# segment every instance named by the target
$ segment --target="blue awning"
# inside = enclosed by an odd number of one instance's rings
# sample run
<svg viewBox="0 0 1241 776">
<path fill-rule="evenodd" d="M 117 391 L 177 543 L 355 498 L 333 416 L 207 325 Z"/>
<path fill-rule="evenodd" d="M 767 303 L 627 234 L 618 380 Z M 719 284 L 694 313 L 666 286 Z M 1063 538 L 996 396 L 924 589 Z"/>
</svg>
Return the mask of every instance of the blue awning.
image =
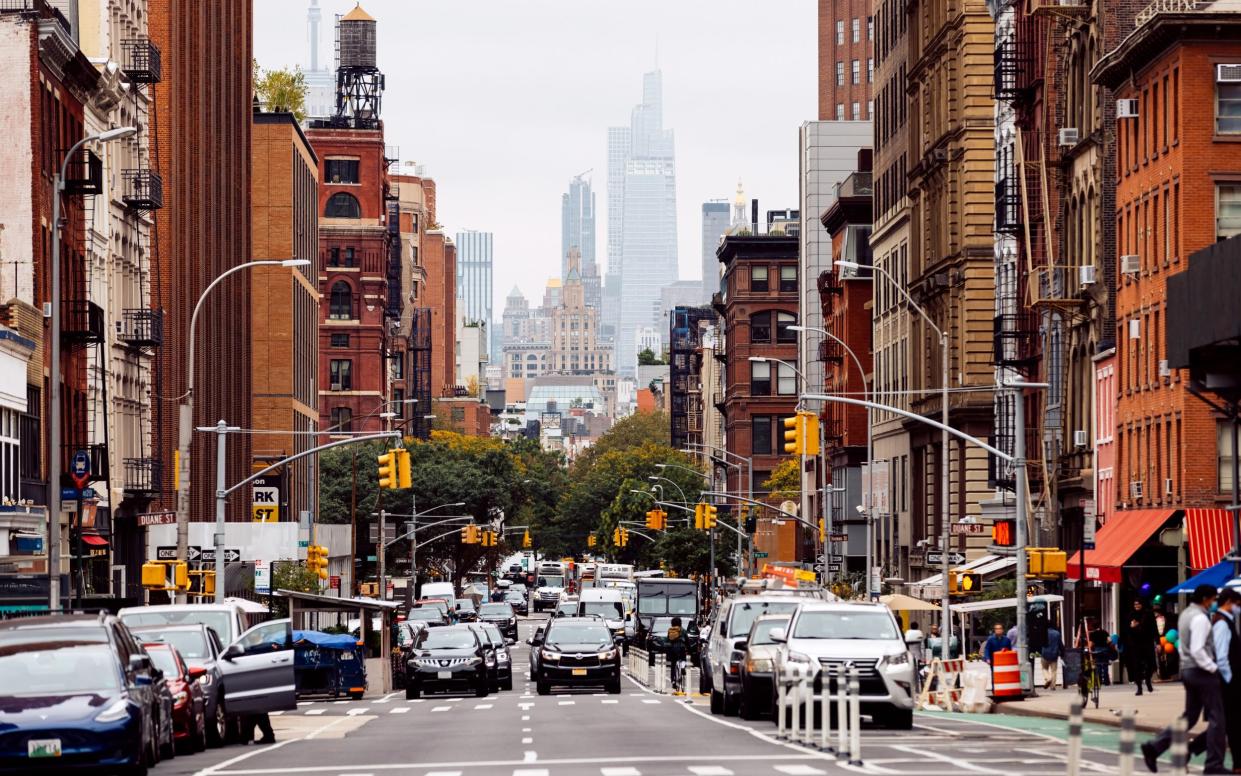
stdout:
<svg viewBox="0 0 1241 776">
<path fill-rule="evenodd" d="M 1233 561 L 1222 561 L 1190 578 L 1183 583 L 1167 591 L 1168 594 L 1191 593 L 1198 585 L 1207 584 L 1217 588 L 1222 587 L 1233 578 Z"/>
<path fill-rule="evenodd" d="M 305 630 L 294 630 L 293 635 L 293 644 L 297 645 L 304 642 L 322 648 L 344 650 L 352 650 L 357 646 L 357 641 L 353 636 L 346 634 L 329 634 L 317 631 Z"/>
</svg>

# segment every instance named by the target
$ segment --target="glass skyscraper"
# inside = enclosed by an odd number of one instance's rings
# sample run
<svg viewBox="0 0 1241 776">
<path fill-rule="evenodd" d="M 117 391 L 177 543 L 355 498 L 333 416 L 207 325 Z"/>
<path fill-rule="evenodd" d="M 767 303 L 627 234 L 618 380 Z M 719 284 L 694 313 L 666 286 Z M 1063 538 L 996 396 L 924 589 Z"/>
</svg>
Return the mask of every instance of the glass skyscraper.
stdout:
<svg viewBox="0 0 1241 776">
<path fill-rule="evenodd" d="M 486 327 L 486 353 L 495 358 L 494 345 L 497 341 L 492 323 L 493 299 L 493 233 L 468 230 L 456 234 L 457 259 L 456 276 L 457 314 L 467 322 L 483 322 Z"/>
<path fill-rule="evenodd" d="M 567 277 L 569 269 L 569 252 L 576 247 L 580 253 L 581 261 L 580 270 L 583 275 L 597 272 L 595 214 L 595 199 L 590 180 L 579 174 L 571 180 L 568 191 L 562 197 L 562 238 L 561 259 L 562 263 L 561 278 Z"/>
</svg>

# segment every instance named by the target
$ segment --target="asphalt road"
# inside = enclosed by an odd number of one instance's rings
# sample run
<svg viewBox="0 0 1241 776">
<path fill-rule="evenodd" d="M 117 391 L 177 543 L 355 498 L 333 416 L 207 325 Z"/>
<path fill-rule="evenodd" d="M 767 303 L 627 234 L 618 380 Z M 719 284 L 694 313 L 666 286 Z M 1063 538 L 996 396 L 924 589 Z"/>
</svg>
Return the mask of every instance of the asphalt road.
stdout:
<svg viewBox="0 0 1241 776">
<path fill-rule="evenodd" d="M 711 716 L 703 703 L 653 694 L 627 680 L 622 695 L 559 691 L 541 698 L 519 672 L 513 690 L 482 698 L 435 696 L 407 702 L 402 693 L 352 702 L 312 702 L 273 718 L 279 743 L 269 746 L 236 746 L 172 760 L 155 768 L 153 776 L 252 776 L 282 774 L 326 774 L 330 776 L 654 776 L 806 776 L 843 773 L 944 775 L 979 774 L 1065 774 L 1065 744 L 1052 733 L 1022 728 L 1017 719 L 992 716 L 984 720 L 918 714 L 914 730 L 899 733 L 866 729 L 862 739 L 863 763 L 859 766 L 838 762 L 834 756 L 777 741 L 770 721 L 747 722 Z M 1088 747 L 1082 773 L 1116 773 L 1116 754 Z M 518 672 L 527 662 L 525 639 L 535 625 L 523 620 L 514 659 Z"/>
</svg>

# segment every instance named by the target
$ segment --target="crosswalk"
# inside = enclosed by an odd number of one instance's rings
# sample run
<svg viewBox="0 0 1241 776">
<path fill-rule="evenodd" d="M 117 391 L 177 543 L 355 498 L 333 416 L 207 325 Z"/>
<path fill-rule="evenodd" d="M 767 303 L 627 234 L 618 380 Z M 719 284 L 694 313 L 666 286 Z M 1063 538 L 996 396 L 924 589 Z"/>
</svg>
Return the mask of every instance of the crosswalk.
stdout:
<svg viewBox="0 0 1241 776">
<path fill-rule="evenodd" d="M 605 766 L 598 769 L 599 776 L 645 776 L 649 773 L 670 774 L 681 773 L 685 776 L 759 776 L 766 774 L 785 776 L 824 776 L 830 772 L 823 767 L 801 763 L 772 764 L 747 763 L 743 768 L 737 766 L 729 767 L 717 764 L 685 765 L 674 765 L 670 771 L 668 766 L 662 765 L 647 771 L 635 766 Z M 553 768 L 522 766 L 511 770 L 511 776 L 556 776 L 557 770 Z M 471 776 L 466 770 L 448 770 L 438 769 L 422 773 L 417 776 Z M 581 767 L 575 767 L 573 773 L 582 773 Z"/>
<path fill-rule="evenodd" d="M 656 705 L 669 701 L 648 697 L 640 693 L 633 698 L 612 696 L 602 693 L 595 695 L 578 695 L 568 698 L 552 696 L 542 698 L 531 695 L 502 695 L 484 699 L 448 696 L 412 699 L 396 698 L 385 698 L 368 701 L 332 700 L 299 702 L 296 710 L 273 712 L 272 716 L 349 716 L 395 714 L 406 714 L 421 707 L 430 713 L 473 711 L 481 712 L 515 710 L 526 712 L 541 705 L 561 707 L 598 706 L 612 706 L 623 702 Z"/>
</svg>

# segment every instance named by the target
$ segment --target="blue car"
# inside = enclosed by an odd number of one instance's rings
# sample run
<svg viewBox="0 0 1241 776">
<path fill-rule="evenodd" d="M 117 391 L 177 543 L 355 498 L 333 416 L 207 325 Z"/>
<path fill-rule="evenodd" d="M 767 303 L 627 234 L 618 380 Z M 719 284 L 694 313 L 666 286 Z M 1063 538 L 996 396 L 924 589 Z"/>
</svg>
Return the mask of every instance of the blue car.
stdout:
<svg viewBox="0 0 1241 776">
<path fill-rule="evenodd" d="M 115 616 L 41 616 L 0 622 L 0 771 L 9 772 L 96 770 L 140 775 L 157 762 L 162 724 L 157 683 L 162 678 L 141 646 Z"/>
</svg>

